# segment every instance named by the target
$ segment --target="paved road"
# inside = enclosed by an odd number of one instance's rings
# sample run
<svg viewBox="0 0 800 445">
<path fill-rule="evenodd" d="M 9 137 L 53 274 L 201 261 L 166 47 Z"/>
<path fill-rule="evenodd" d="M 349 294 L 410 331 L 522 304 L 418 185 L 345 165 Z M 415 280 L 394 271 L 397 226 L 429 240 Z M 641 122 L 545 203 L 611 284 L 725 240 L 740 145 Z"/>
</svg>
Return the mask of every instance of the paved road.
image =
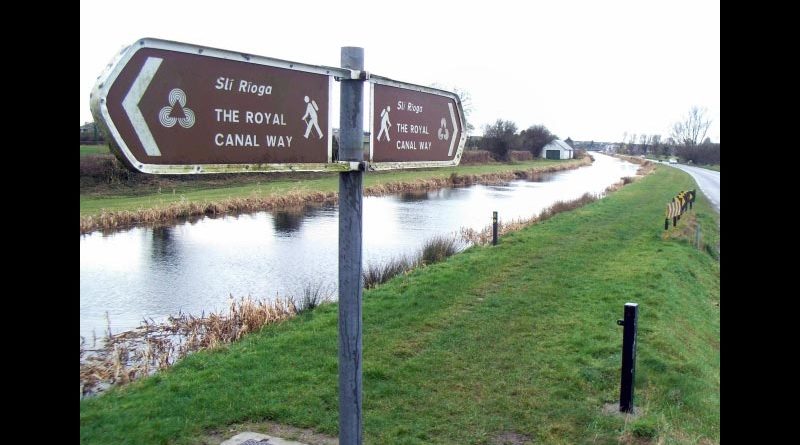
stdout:
<svg viewBox="0 0 800 445">
<path fill-rule="evenodd" d="M 718 172 L 702 168 L 678 164 L 671 164 L 671 166 L 678 168 L 690 174 L 696 181 L 700 189 L 708 198 L 717 211 L 720 212 L 720 172 Z"/>
</svg>

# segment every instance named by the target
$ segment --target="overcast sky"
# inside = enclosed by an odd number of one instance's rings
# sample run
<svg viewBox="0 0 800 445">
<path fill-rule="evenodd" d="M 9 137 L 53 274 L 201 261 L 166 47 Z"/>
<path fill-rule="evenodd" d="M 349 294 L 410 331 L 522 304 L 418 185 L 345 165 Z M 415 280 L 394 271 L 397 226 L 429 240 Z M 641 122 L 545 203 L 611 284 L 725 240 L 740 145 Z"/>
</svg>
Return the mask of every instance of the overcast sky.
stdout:
<svg viewBox="0 0 800 445">
<path fill-rule="evenodd" d="M 661 134 L 666 139 L 673 123 L 686 115 L 692 106 L 706 107 L 713 123 L 708 134 L 714 142 L 720 142 L 720 3 L 714 0 L 626 1 L 567 0 L 549 1 L 491 0 L 482 2 L 421 0 L 367 1 L 334 0 L 226 1 L 142 0 L 132 1 L 84 0 L 80 7 L 80 122 L 92 121 L 88 97 L 98 75 L 118 51 L 142 37 L 159 38 L 317 65 L 339 66 L 341 46 L 359 46 L 365 49 L 365 67 L 370 72 L 402 81 L 424 85 L 437 84 L 470 92 L 473 109 L 469 119 L 480 135 L 484 125 L 502 119 L 514 121 L 520 130 L 541 123 L 562 139 L 620 141 L 625 133 Z"/>
</svg>

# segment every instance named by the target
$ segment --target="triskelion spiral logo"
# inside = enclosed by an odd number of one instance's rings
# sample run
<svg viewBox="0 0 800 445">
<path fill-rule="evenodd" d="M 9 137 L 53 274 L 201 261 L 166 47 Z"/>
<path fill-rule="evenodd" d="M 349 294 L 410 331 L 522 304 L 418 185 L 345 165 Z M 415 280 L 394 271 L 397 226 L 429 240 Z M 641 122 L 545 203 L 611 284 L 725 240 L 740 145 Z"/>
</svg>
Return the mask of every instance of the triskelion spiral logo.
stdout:
<svg viewBox="0 0 800 445">
<path fill-rule="evenodd" d="M 195 115 L 192 109 L 186 107 L 187 99 L 185 92 L 182 89 L 176 88 L 170 91 L 168 98 L 170 105 L 162 108 L 159 113 L 159 121 L 164 127 L 171 128 L 177 123 L 184 128 L 189 128 L 193 126 L 195 122 Z"/>
</svg>

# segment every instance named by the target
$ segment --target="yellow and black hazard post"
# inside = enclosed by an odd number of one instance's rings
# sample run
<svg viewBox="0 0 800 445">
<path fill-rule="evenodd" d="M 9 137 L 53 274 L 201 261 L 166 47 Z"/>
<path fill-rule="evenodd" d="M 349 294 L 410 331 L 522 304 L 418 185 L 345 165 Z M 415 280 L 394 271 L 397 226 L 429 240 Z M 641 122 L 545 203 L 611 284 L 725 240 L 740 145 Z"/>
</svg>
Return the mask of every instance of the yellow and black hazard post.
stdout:
<svg viewBox="0 0 800 445">
<path fill-rule="evenodd" d="M 679 202 L 674 198 L 673 197 L 673 202 L 671 203 L 672 207 L 672 211 L 671 212 L 673 223 L 673 227 L 677 226 L 677 222 L 680 218 L 679 209 Z"/>
<path fill-rule="evenodd" d="M 669 226 L 669 220 L 671 217 L 671 203 L 668 203 L 666 207 L 665 216 L 664 230 L 668 230 Z"/>
</svg>

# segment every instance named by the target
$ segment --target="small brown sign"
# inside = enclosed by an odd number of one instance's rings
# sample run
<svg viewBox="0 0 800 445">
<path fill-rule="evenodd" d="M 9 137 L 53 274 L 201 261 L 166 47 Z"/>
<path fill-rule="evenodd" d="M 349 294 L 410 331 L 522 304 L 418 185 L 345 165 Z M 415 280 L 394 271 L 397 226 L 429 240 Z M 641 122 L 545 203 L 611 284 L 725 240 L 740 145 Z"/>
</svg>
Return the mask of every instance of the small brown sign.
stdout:
<svg viewBox="0 0 800 445">
<path fill-rule="evenodd" d="M 458 96 L 450 92 L 373 77 L 372 87 L 371 147 L 370 168 L 380 169 L 445 166 L 458 165 L 465 142 L 463 111 Z"/>
<path fill-rule="evenodd" d="M 331 153 L 330 92 L 335 68 L 319 67 L 154 39 L 142 39 L 124 51 L 100 78 L 92 94 L 92 112 L 116 143 L 112 148 L 125 163 L 138 170 L 150 173 L 183 173 L 330 169 Z"/>
</svg>

